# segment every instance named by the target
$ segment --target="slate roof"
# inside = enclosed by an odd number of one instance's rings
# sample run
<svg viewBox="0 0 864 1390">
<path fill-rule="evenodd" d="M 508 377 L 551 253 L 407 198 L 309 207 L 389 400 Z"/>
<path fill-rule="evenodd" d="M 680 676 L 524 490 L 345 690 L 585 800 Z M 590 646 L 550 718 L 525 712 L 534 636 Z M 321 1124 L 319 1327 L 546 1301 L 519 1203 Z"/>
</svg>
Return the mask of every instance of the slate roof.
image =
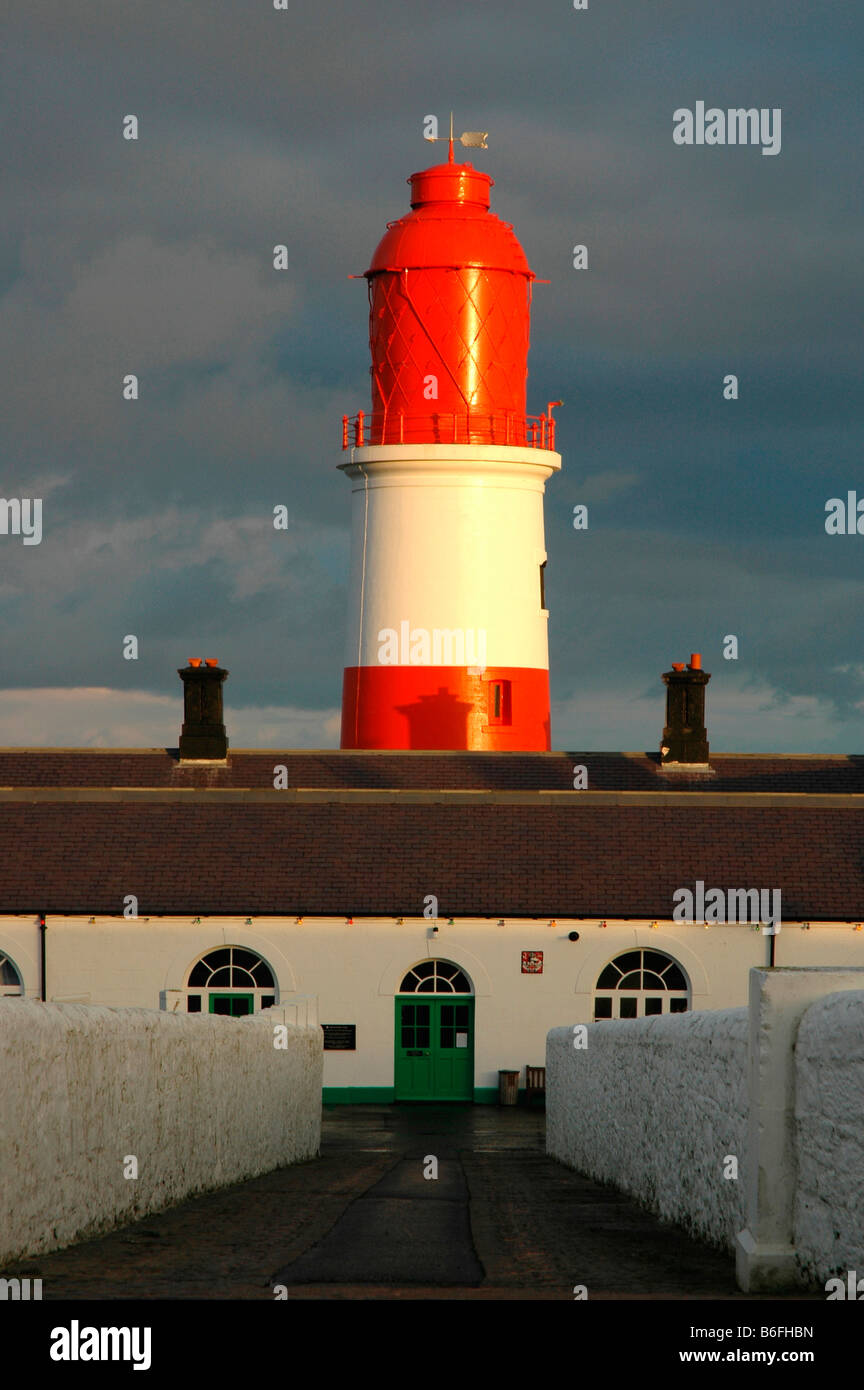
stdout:
<svg viewBox="0 0 864 1390">
<path fill-rule="evenodd" d="M 0 749 L 0 787 L 164 787 L 237 788 L 272 787 L 274 765 L 286 765 L 290 787 L 334 788 L 572 790 L 574 765 L 585 764 L 591 790 L 658 790 L 662 788 L 695 791 L 774 791 L 864 794 L 864 755 L 789 755 L 711 754 L 711 773 L 686 773 L 662 768 L 658 753 L 595 752 L 509 753 L 417 752 L 229 750 L 228 766 L 199 766 L 179 763 L 178 750 L 19 749 Z"/>
<path fill-rule="evenodd" d="M 126 894 L 137 895 L 140 915 L 421 915 L 426 894 L 438 895 L 440 915 L 669 918 L 673 891 L 701 879 L 710 887 L 781 888 L 785 919 L 856 921 L 864 915 L 864 758 L 718 755 L 709 774 L 671 774 L 652 754 L 514 754 L 237 751 L 225 767 L 178 765 L 176 750 L 10 750 L 0 750 L 0 913 L 119 914 Z M 572 790 L 572 768 L 578 762 L 588 767 L 588 792 Z M 273 790 L 273 767 L 288 768 L 288 790 Z"/>
</svg>

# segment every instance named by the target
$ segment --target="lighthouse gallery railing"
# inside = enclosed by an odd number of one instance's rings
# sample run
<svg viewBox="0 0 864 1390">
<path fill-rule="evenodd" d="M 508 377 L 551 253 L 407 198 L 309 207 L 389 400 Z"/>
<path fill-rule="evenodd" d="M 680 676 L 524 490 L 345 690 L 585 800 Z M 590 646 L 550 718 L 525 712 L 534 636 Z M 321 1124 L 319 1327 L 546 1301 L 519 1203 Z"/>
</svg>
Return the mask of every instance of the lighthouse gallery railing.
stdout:
<svg viewBox="0 0 864 1390">
<path fill-rule="evenodd" d="M 555 421 L 550 414 L 521 416 L 512 413 L 464 412 L 446 412 L 431 415 L 375 414 L 359 411 L 354 416 L 342 416 L 342 448 L 410 443 L 487 444 L 555 450 Z"/>
</svg>

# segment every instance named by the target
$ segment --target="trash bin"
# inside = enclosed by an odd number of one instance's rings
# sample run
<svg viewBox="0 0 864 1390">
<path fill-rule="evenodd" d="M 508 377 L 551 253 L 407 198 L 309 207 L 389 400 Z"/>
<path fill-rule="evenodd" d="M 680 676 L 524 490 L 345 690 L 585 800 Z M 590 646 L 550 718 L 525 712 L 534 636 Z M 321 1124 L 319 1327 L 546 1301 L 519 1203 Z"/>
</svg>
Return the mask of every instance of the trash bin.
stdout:
<svg viewBox="0 0 864 1390">
<path fill-rule="evenodd" d="M 517 1106 L 520 1071 L 499 1070 L 499 1105 Z"/>
</svg>

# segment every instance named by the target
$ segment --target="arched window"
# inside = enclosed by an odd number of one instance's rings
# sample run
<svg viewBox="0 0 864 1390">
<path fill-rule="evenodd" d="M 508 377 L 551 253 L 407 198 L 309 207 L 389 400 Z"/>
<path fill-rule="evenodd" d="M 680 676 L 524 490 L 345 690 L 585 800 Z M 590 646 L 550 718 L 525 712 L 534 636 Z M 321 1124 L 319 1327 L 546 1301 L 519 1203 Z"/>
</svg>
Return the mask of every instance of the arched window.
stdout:
<svg viewBox="0 0 864 1390">
<path fill-rule="evenodd" d="M 398 993 L 438 993 L 471 994 L 472 990 L 470 982 L 462 970 L 453 963 L 431 958 L 416 965 L 404 976 Z"/>
<path fill-rule="evenodd" d="M 261 957 L 246 948 L 233 946 L 214 949 L 199 959 L 190 970 L 187 983 L 187 1012 L 206 1012 L 235 1016 L 251 1013 L 276 1004 L 276 986 L 272 969 Z"/>
<path fill-rule="evenodd" d="M 23 981 L 18 968 L 9 957 L 0 950 L 0 996 L 7 997 L 15 997 L 24 995 Z"/>
<path fill-rule="evenodd" d="M 690 1002 L 690 991 L 684 972 L 675 960 L 661 952 L 645 949 L 635 949 L 618 956 L 603 969 L 597 983 L 594 1002 L 594 1019 L 631 1018 L 688 1011 Z"/>
</svg>

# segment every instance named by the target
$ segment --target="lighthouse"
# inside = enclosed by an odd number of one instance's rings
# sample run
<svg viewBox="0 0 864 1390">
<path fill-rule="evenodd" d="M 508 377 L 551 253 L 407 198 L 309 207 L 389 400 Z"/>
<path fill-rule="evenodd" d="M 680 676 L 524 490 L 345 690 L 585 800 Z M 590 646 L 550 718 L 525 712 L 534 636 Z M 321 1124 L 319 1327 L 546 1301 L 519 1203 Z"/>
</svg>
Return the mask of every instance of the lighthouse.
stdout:
<svg viewBox="0 0 864 1390">
<path fill-rule="evenodd" d="M 341 747 L 348 749 L 421 749 L 543 751 L 551 748 L 543 500 L 546 481 L 562 464 L 554 445 L 553 401 L 540 416 L 525 414 L 532 281 L 536 278 L 512 229 L 490 211 L 491 176 L 454 160 L 452 135 L 447 161 L 409 176 L 411 211 L 389 223 L 367 270 L 372 409 L 343 417 L 343 470 L 352 482 L 352 534 L 347 647 L 343 687 Z"/>
</svg>

